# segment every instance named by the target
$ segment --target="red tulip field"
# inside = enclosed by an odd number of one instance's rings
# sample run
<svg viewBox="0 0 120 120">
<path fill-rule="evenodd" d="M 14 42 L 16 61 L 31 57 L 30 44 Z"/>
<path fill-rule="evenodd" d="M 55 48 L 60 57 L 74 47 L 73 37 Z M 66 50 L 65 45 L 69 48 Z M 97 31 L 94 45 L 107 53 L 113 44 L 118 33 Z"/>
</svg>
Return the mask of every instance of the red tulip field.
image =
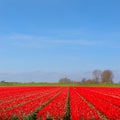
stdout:
<svg viewBox="0 0 120 120">
<path fill-rule="evenodd" d="M 53 87 L 48 86 L 50 87 L 45 86 L 47 87 L 0 87 L 0 119 L 3 120 L 120 120 L 120 88 L 104 87 Z"/>
</svg>

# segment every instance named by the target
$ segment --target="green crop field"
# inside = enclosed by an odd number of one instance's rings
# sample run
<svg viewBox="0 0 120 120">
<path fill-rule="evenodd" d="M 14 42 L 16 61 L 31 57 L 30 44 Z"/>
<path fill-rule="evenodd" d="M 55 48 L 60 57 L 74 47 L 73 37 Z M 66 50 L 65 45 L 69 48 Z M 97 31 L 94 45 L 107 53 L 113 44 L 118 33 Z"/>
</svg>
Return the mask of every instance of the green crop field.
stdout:
<svg viewBox="0 0 120 120">
<path fill-rule="evenodd" d="M 90 86 L 103 87 L 120 87 L 120 84 L 72 84 L 64 83 L 66 84 L 56 83 L 0 83 L 0 86 Z"/>
</svg>

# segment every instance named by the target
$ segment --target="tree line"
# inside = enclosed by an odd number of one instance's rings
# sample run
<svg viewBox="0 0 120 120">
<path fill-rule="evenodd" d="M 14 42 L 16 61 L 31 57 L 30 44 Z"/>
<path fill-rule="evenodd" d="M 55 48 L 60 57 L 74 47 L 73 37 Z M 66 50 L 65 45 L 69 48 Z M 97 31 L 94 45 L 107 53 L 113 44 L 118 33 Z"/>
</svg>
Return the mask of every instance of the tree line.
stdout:
<svg viewBox="0 0 120 120">
<path fill-rule="evenodd" d="M 114 83 L 113 80 L 114 76 L 112 70 L 106 70 L 102 71 L 97 69 L 92 72 L 92 77 L 93 75 L 92 79 L 88 79 L 84 78 L 81 80 L 77 81 L 73 81 L 70 79 L 66 77 L 64 78 L 62 78 L 57 82 L 62 83 Z"/>
</svg>

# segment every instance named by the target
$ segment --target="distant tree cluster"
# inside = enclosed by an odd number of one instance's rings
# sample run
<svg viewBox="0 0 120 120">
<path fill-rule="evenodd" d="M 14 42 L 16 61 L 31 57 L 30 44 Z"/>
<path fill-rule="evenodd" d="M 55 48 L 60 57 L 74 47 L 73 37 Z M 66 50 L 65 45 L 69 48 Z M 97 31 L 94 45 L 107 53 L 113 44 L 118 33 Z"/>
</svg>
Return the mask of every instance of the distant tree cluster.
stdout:
<svg viewBox="0 0 120 120">
<path fill-rule="evenodd" d="M 114 76 L 112 71 L 110 70 L 106 70 L 102 71 L 97 69 L 95 70 L 94 70 L 92 74 L 93 76 L 93 78 L 92 79 L 88 79 L 84 78 L 80 81 L 81 80 L 77 81 L 73 81 L 70 79 L 66 77 L 60 79 L 58 82 L 63 84 L 64 83 L 69 83 L 78 84 L 83 83 L 81 84 L 88 83 L 86 84 L 93 83 L 113 83 L 113 78 Z"/>
<path fill-rule="evenodd" d="M 113 76 L 114 78 L 113 73 L 111 70 L 103 70 L 105 71 L 98 70 L 94 70 L 93 73 L 93 79 L 88 79 L 88 80 L 84 78 L 83 78 L 81 82 L 84 83 L 113 83 Z"/>
<path fill-rule="evenodd" d="M 5 80 L 1 80 L 0 83 L 6 83 L 6 81 Z"/>
<path fill-rule="evenodd" d="M 59 83 L 71 83 L 72 82 L 71 79 L 67 78 L 66 76 L 65 78 L 61 78 L 59 81 Z"/>
<path fill-rule="evenodd" d="M 67 84 L 71 83 L 74 84 L 80 84 L 82 82 L 78 80 L 75 81 L 70 79 L 66 77 L 59 79 L 59 81 L 57 82 L 64 84 L 64 83 Z"/>
</svg>

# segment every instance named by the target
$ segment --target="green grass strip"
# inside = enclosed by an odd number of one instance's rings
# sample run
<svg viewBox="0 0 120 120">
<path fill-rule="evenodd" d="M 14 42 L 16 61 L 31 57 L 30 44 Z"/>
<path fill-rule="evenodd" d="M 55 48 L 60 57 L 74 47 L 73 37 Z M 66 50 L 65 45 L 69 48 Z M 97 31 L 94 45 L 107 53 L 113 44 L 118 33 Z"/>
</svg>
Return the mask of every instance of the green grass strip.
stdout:
<svg viewBox="0 0 120 120">
<path fill-rule="evenodd" d="M 66 113 L 63 119 L 64 120 L 70 120 L 71 117 L 70 112 L 70 89 L 68 92 L 68 96 L 66 104 Z"/>
</svg>

